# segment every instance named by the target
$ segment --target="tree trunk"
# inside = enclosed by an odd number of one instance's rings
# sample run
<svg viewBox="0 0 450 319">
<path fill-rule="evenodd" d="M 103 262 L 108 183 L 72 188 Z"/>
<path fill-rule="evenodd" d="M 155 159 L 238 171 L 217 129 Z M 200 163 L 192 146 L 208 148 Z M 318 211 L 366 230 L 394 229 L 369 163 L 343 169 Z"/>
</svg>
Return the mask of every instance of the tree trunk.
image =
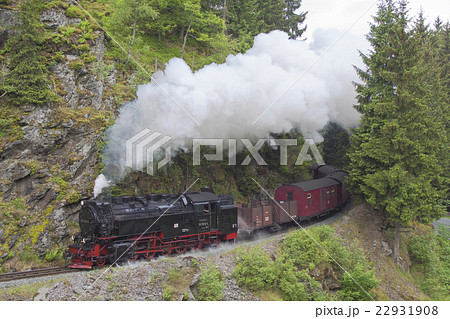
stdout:
<svg viewBox="0 0 450 319">
<path fill-rule="evenodd" d="M 400 240 L 399 227 L 400 227 L 398 222 L 396 222 L 395 231 L 395 236 L 394 253 L 394 261 L 396 265 L 399 265 L 399 244 Z"/>
<path fill-rule="evenodd" d="M 137 25 L 138 9 L 140 5 L 140 0 L 138 0 L 136 4 L 136 8 L 135 12 L 133 30 L 132 37 L 130 43 L 128 51 L 127 63 L 128 63 L 130 58 L 132 46 L 134 45 L 135 38 Z"/>
<path fill-rule="evenodd" d="M 224 0 L 223 16 L 223 19 L 225 27 L 225 31 L 224 32 L 226 36 L 227 34 L 226 18 L 227 14 L 227 0 Z"/>
<path fill-rule="evenodd" d="M 183 59 L 183 56 L 185 47 L 188 34 L 189 31 L 191 27 L 193 19 L 193 11 L 191 14 L 190 21 L 189 25 L 184 35 L 183 46 L 182 44 L 181 53 L 181 59 Z"/>
</svg>

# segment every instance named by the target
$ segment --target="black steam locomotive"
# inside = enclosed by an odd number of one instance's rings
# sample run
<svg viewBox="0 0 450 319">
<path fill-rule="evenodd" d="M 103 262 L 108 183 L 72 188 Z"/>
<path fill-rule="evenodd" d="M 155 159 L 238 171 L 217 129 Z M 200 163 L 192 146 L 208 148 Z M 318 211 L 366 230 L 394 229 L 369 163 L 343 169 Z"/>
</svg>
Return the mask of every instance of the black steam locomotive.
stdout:
<svg viewBox="0 0 450 319">
<path fill-rule="evenodd" d="M 158 195 L 154 194 L 143 197 L 128 196 L 124 197 L 106 197 L 101 200 L 91 200 L 83 202 L 79 218 L 80 234 L 73 237 L 73 243 L 69 247 L 71 262 L 70 268 L 84 268 L 89 269 L 96 265 L 101 266 L 121 259 L 135 260 L 141 256 L 148 259 L 153 258 L 156 254 L 168 255 L 173 252 L 182 253 L 189 249 L 196 249 L 226 241 L 234 241 L 237 237 L 237 209 L 231 197 L 226 195 L 217 196 L 211 191 L 202 189 L 202 192 L 192 192 L 176 195 Z"/>
</svg>

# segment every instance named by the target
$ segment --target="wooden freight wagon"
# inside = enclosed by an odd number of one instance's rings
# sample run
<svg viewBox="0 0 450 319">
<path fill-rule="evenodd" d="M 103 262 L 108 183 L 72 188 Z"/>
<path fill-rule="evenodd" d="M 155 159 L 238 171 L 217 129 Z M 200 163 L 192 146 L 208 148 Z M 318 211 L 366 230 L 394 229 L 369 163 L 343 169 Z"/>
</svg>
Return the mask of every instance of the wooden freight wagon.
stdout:
<svg viewBox="0 0 450 319">
<path fill-rule="evenodd" d="M 297 215 L 299 219 L 305 219 L 331 210 L 337 207 L 338 200 L 337 195 L 340 182 L 331 178 L 327 177 L 288 185 L 284 185 L 278 188 L 275 192 L 275 200 L 280 201 L 293 200 L 297 201 Z"/>
<path fill-rule="evenodd" d="M 332 173 L 327 177 L 333 179 L 339 182 L 340 184 L 338 187 L 338 206 L 341 207 L 346 203 L 350 196 L 347 183 L 345 179 L 348 175 L 348 173 L 344 171 L 337 171 Z"/>
<path fill-rule="evenodd" d="M 274 213 L 273 218 L 275 223 L 280 224 L 288 223 L 294 221 L 292 220 L 297 220 L 297 201 L 291 200 L 293 201 L 284 201 L 274 202 L 273 205 L 273 209 Z"/>
<path fill-rule="evenodd" d="M 253 201 L 250 205 L 242 204 L 238 205 L 238 222 L 240 231 L 249 232 L 260 229 L 272 226 L 273 224 L 273 208 L 272 201 L 268 200 L 262 201 Z"/>
</svg>

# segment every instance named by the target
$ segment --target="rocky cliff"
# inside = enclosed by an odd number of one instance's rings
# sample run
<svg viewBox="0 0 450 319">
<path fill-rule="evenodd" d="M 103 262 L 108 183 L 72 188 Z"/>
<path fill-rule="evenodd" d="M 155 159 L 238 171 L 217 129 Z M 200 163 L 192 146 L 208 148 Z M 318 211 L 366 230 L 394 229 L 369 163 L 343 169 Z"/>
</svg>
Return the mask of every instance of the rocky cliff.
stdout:
<svg viewBox="0 0 450 319">
<path fill-rule="evenodd" d="M 26 105 L 19 108 L 10 106 L 5 98 L 0 99 L 3 119 L 0 146 L 0 263 L 4 270 L 20 269 L 25 253 L 27 268 L 33 260 L 51 261 L 62 255 L 62 250 L 70 232 L 76 231 L 75 220 L 80 200 L 91 197 L 95 178 L 102 167 L 98 155 L 102 147 L 102 136 L 107 126 L 111 124 L 120 103 L 113 94 L 119 77 L 113 63 L 104 57 L 109 44 L 103 32 L 85 19 L 67 16 L 67 9 L 71 1 L 44 10 L 39 16 L 46 39 L 44 53 L 47 60 L 52 91 L 57 94 L 59 101 L 48 105 Z M 0 48 L 5 48 L 14 27 L 19 21 L 15 8 L 0 8 Z M 0 61 L 4 75 L 8 70 L 8 51 L 5 50 Z"/>
</svg>

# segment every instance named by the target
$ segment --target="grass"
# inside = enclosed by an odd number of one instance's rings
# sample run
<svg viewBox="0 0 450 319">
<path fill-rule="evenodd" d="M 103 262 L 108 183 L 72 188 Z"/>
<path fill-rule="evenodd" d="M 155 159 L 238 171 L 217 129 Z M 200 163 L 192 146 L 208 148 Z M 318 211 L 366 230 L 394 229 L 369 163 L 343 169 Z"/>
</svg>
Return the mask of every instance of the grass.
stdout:
<svg viewBox="0 0 450 319">
<path fill-rule="evenodd" d="M 0 289 L 0 299 L 5 300 L 32 300 L 37 293 L 40 288 L 45 287 L 50 287 L 55 281 L 54 279 L 46 281 L 31 284 L 16 286 L 4 289 Z"/>
<path fill-rule="evenodd" d="M 163 296 L 164 300 L 169 301 L 180 300 L 184 297 L 184 293 L 188 290 L 194 276 L 197 270 L 193 268 L 170 268 L 166 277 L 165 283 L 163 285 Z"/>
</svg>

